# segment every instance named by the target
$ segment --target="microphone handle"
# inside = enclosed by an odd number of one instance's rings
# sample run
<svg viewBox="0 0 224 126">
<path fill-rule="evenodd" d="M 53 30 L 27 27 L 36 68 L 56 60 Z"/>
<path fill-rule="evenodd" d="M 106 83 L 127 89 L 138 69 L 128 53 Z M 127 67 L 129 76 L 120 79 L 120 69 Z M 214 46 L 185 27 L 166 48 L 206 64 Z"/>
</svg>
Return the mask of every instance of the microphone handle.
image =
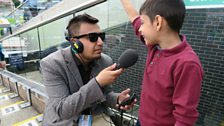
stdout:
<svg viewBox="0 0 224 126">
<path fill-rule="evenodd" d="M 115 68 L 113 69 L 116 70 L 117 70 L 121 68 L 120 64 L 118 63 L 117 63 Z"/>
</svg>

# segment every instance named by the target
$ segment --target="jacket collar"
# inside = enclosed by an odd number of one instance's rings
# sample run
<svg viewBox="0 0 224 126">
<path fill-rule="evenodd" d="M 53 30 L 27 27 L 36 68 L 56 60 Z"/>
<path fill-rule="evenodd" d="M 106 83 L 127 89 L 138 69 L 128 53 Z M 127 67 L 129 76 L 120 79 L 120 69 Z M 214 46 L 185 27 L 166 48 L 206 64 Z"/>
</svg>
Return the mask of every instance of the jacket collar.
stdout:
<svg viewBox="0 0 224 126">
<path fill-rule="evenodd" d="M 188 44 L 186 38 L 186 36 L 182 35 L 180 35 L 181 41 L 181 43 L 175 47 L 170 49 L 164 49 L 160 50 L 162 55 L 166 57 L 176 54 L 184 50 Z M 158 47 L 155 46 L 154 49 L 155 47 L 158 51 L 159 50 Z"/>
<path fill-rule="evenodd" d="M 76 81 L 80 87 L 83 86 L 83 82 L 80 74 L 76 63 L 74 59 L 73 60 L 73 55 L 71 51 L 71 47 L 69 45 L 69 47 L 62 49 L 61 52 L 63 56 L 67 66 L 69 70 L 72 74 L 74 77 Z M 100 65 L 101 57 L 100 59 L 93 61 L 92 66 L 92 72 L 91 74 L 92 76 L 96 76 L 99 72 L 101 69 Z M 71 89 L 71 93 L 73 91 L 72 88 L 73 87 L 75 86 L 69 85 Z"/>
<path fill-rule="evenodd" d="M 71 47 L 70 46 L 66 48 L 61 50 L 63 56 L 67 66 L 69 70 L 72 74 L 74 77 L 76 81 L 80 87 L 84 85 L 83 84 L 82 79 L 80 74 L 76 63 L 73 58 L 71 50 Z M 70 85 L 70 89 L 71 88 L 75 86 Z M 71 90 L 72 92 L 72 89 Z"/>
</svg>

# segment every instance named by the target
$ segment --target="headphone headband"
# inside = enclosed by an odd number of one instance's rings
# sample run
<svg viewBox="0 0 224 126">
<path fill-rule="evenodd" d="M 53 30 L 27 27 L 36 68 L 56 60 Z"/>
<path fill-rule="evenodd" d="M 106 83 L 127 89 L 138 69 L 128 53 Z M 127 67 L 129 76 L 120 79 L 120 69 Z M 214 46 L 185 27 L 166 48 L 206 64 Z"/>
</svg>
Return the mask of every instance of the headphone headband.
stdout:
<svg viewBox="0 0 224 126">
<path fill-rule="evenodd" d="M 65 35 L 65 39 L 68 41 L 70 41 L 71 37 L 71 35 L 69 29 L 68 30 L 69 24 L 66 28 L 66 30 L 64 34 Z"/>
</svg>

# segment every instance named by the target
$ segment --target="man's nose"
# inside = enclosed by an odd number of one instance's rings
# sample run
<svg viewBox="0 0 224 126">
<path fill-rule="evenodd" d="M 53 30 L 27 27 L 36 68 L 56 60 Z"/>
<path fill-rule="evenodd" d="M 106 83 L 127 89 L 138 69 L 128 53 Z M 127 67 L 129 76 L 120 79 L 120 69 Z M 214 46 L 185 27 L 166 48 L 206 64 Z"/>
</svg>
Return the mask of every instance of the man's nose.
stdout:
<svg viewBox="0 0 224 126">
<path fill-rule="evenodd" d="M 103 43 L 103 41 L 99 36 L 97 42 L 98 45 L 102 45 Z"/>
</svg>

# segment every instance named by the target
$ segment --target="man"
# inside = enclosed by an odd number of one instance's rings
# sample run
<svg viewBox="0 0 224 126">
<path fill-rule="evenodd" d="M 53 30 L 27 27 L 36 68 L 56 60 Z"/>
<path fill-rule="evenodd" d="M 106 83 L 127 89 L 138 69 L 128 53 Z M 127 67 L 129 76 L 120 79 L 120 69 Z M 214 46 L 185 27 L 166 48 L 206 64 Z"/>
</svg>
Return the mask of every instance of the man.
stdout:
<svg viewBox="0 0 224 126">
<path fill-rule="evenodd" d="M 86 14 L 76 16 L 72 19 L 70 21 L 67 27 L 67 31 L 66 38 L 71 44 L 71 46 L 53 53 L 48 56 L 41 61 L 41 65 L 44 83 L 47 92 L 49 97 L 45 108 L 43 126 L 68 126 L 77 125 L 80 115 L 98 115 L 104 112 L 105 114 L 108 110 L 108 107 L 116 108 L 116 103 L 122 101 L 129 96 L 130 89 L 127 89 L 120 93 L 114 93 L 112 90 L 111 83 L 113 83 L 116 79 L 124 70 L 123 68 L 115 70 L 116 63 L 112 65 L 112 59 L 108 56 L 102 53 L 103 45 L 103 41 L 105 38 L 105 33 L 101 32 L 100 28 L 97 24 L 99 20 L 87 14 Z M 125 109 L 129 109 L 132 105 L 122 108 Z M 93 123 L 95 121 L 93 117 Z"/>
<path fill-rule="evenodd" d="M 197 119 L 199 114 L 197 108 L 199 100 L 203 74 L 203 70 L 199 58 L 188 43 L 185 36 L 180 34 L 180 30 L 184 20 L 186 9 L 183 0 L 146 0 L 140 8 L 140 16 L 129 1 L 131 0 L 121 0 L 122 3 L 133 25 L 135 31 L 138 36 L 146 46 L 148 48 L 146 64 L 145 68 L 140 101 L 139 120 L 136 126 L 193 126 Z"/>
</svg>

